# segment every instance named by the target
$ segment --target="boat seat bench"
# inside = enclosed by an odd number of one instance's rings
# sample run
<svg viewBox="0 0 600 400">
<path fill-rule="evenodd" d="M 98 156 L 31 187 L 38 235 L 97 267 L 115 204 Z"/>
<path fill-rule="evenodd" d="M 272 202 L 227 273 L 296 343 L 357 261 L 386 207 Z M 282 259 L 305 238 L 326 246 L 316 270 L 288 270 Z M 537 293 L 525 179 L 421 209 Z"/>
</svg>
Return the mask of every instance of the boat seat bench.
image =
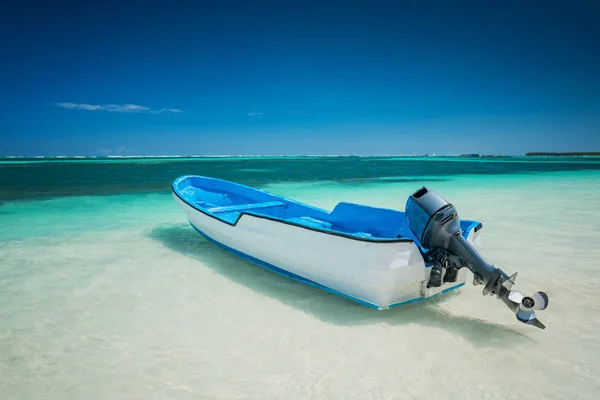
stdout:
<svg viewBox="0 0 600 400">
<path fill-rule="evenodd" d="M 200 207 L 204 208 L 208 208 L 219 207 L 216 205 L 208 202 L 202 201 L 198 202 L 195 202 L 194 204 Z"/>
<path fill-rule="evenodd" d="M 273 201 L 271 202 L 255 203 L 235 205 L 209 208 L 207 211 L 213 213 L 220 213 L 237 211 L 241 211 L 260 208 L 277 207 L 286 205 L 286 203 L 278 201 Z"/>
<path fill-rule="evenodd" d="M 302 216 L 300 217 L 289 218 L 285 220 L 301 225 L 313 227 L 317 228 L 321 228 L 330 229 L 331 227 L 331 223 L 324 221 L 319 220 L 308 216 Z"/>
<path fill-rule="evenodd" d="M 369 233 L 365 232 L 357 232 L 352 234 L 355 236 L 369 238 L 369 237 L 373 237 L 373 235 Z"/>
<path fill-rule="evenodd" d="M 312 217 L 306 216 L 299 216 L 301 217 L 288 218 L 287 221 L 295 223 L 306 226 L 317 228 L 332 229 L 332 224 L 329 222 L 320 220 Z M 350 233 L 354 236 L 368 238 L 373 237 L 373 235 L 369 233 L 363 232 L 357 232 L 353 233 Z"/>
</svg>

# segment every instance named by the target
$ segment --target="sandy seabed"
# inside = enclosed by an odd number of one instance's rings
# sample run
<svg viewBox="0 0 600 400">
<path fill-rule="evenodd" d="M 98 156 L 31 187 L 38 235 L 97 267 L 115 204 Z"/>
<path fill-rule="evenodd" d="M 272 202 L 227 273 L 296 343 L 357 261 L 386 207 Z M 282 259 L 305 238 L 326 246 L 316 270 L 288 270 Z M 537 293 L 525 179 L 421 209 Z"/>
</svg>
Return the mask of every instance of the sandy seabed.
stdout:
<svg viewBox="0 0 600 400">
<path fill-rule="evenodd" d="M 498 299 L 481 295 L 481 288 L 469 285 L 438 299 L 384 311 L 375 311 L 260 268 L 210 244 L 193 231 L 169 195 L 151 195 L 66 198 L 4 205 L 0 210 L 4 228 L 0 230 L 0 398 L 9 400 L 66 399 L 425 399 L 600 399 L 600 174 L 583 172 L 511 176 L 468 176 L 425 183 L 455 204 L 462 218 L 483 221 L 484 257 L 510 274 L 519 271 L 516 288 L 526 293 L 544 289 L 550 297 L 550 307 L 537 315 L 548 327 L 544 331 L 520 324 Z M 329 209 L 342 200 L 403 209 L 406 199 L 421 183 L 384 180 L 377 182 L 327 182 L 274 184 L 265 189 Z"/>
</svg>

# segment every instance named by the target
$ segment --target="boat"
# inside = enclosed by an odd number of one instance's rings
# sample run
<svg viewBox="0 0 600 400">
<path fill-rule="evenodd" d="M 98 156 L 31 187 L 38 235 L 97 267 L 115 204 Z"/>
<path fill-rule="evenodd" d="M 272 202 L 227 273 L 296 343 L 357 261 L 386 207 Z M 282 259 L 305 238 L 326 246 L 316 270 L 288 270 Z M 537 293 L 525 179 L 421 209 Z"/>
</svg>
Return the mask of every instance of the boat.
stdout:
<svg viewBox="0 0 600 400">
<path fill-rule="evenodd" d="M 482 223 L 474 220 L 459 219 L 453 206 L 436 193 L 425 187 L 421 188 L 409 197 L 405 211 L 341 201 L 330 211 L 243 184 L 206 176 L 184 175 L 174 180 L 171 186 L 173 199 L 185 214 L 192 228 L 209 241 L 251 262 L 293 279 L 338 295 L 375 309 L 382 310 L 426 299 L 464 286 L 470 273 L 475 285 L 484 284 L 484 294 L 496 294 L 513 310 L 521 322 L 544 327 L 535 317 L 534 309 L 544 309 L 549 301 L 543 291 L 527 297 L 511 289 L 517 274 L 510 277 L 484 260 L 475 249 L 480 247 Z"/>
</svg>

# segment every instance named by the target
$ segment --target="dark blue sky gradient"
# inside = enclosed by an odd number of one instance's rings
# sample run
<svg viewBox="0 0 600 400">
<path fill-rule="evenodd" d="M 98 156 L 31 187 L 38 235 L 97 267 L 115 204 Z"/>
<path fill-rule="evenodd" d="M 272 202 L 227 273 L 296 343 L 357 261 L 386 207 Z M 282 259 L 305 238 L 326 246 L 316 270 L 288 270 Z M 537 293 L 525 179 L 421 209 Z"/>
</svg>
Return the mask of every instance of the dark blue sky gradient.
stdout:
<svg viewBox="0 0 600 400">
<path fill-rule="evenodd" d="M 529 151 L 600 151 L 600 23 L 600 2 L 552 1 L 461 2 L 399 1 L 352 2 L 311 1 L 113 2 L 42 2 L 18 1 L 0 6 L 0 155 L 189 154 L 389 154 L 436 153 L 441 155 L 469 152 L 520 154 Z M 56 103 L 139 105 L 153 109 L 180 109 L 182 113 L 116 112 L 58 107 Z"/>
</svg>

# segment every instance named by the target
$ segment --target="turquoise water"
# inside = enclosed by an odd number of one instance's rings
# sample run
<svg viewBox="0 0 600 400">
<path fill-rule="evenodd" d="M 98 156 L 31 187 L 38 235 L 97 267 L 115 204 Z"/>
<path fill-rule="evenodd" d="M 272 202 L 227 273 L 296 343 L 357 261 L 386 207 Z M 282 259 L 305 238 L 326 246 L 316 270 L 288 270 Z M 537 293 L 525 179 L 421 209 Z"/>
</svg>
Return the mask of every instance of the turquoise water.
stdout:
<svg viewBox="0 0 600 400">
<path fill-rule="evenodd" d="M 33 161 L 22 163 L 6 160 L 0 164 L 0 201 L 51 197 L 56 196 L 129 194 L 142 193 L 164 193 L 174 179 L 182 175 L 194 173 L 226 179 L 257 186 L 278 182 L 304 182 L 325 181 L 360 184 L 382 179 L 389 183 L 411 182 L 415 185 L 424 182 L 446 180 L 465 175 L 509 175 L 564 171 L 600 171 L 600 157 L 559 157 L 554 162 L 548 157 L 528 157 L 476 159 L 437 157 L 426 158 L 370 157 L 366 158 L 356 157 L 258 157 L 229 159 L 219 158 L 162 160 L 158 159 L 138 159 L 134 160 L 118 159 L 95 161 L 88 160 L 70 161 Z"/>
<path fill-rule="evenodd" d="M 0 165 L 0 399 L 131 399 L 264 398 L 507 399 L 511 398 L 596 399 L 600 396 L 600 290 L 600 247 L 600 160 L 591 158 L 471 160 L 459 159 L 344 158 L 162 160 L 5 163 Z M 509 273 L 519 272 L 516 288 L 526 293 L 544 289 L 550 296 L 550 307 L 538 315 L 548 328 L 543 331 L 520 324 L 498 299 L 482 296 L 480 287 L 467 286 L 442 298 L 380 313 L 266 271 L 209 244 L 192 230 L 170 196 L 169 183 L 182 174 L 200 174 L 235 180 L 329 209 L 342 200 L 403 209 L 408 194 L 426 184 L 454 203 L 462 217 L 483 221 L 483 256 Z"/>
</svg>

